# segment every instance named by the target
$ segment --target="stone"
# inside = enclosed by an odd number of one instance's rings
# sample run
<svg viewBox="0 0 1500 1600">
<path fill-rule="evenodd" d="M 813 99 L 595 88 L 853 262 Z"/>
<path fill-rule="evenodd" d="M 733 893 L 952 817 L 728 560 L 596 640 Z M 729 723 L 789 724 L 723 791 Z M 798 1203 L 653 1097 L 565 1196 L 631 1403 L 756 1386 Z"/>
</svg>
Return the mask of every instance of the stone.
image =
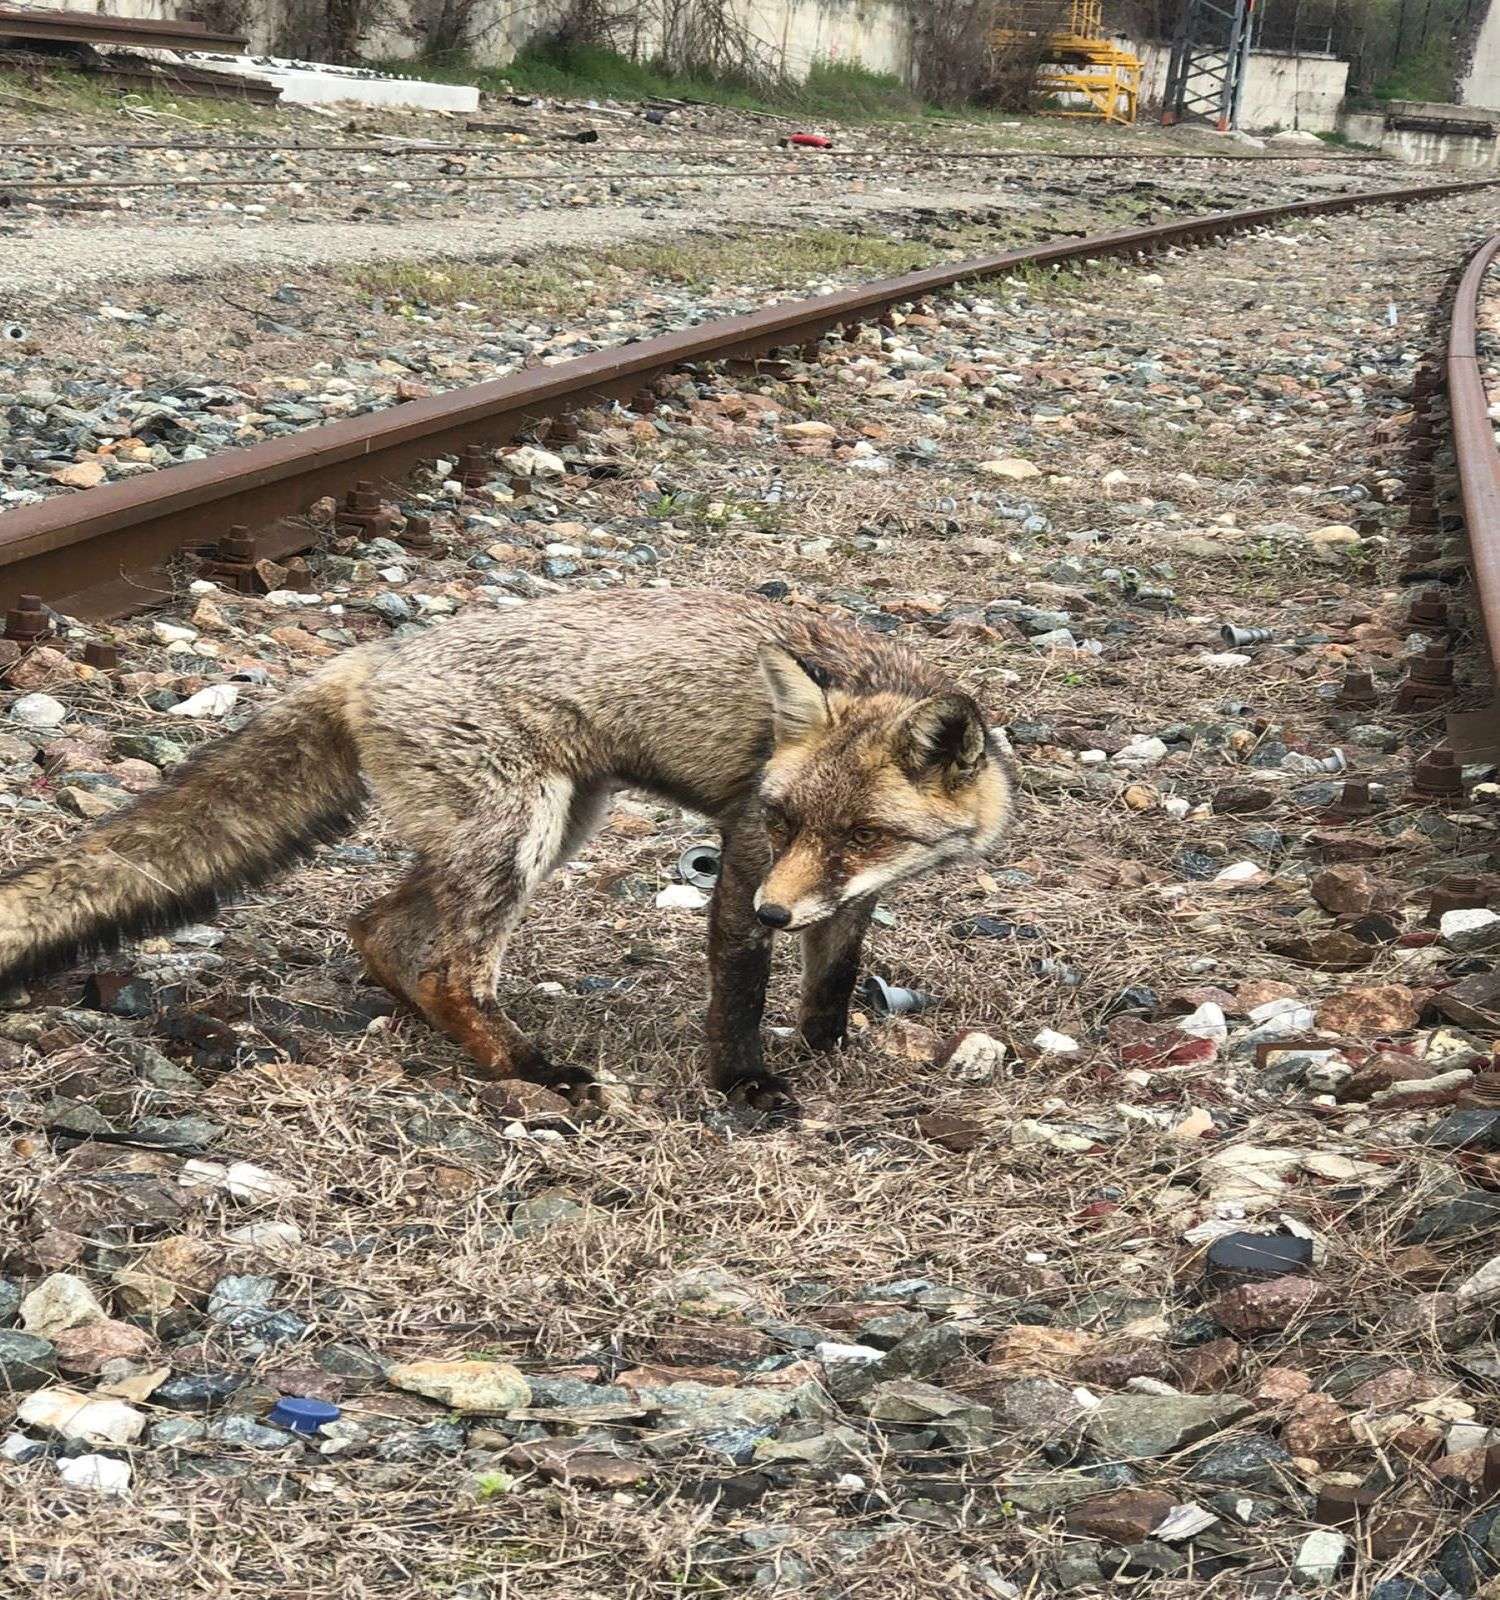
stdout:
<svg viewBox="0 0 1500 1600">
<path fill-rule="evenodd" d="M 878 1384 L 860 1403 L 865 1414 L 877 1424 L 933 1429 L 954 1449 L 982 1449 L 995 1438 L 995 1418 L 991 1408 L 928 1384 L 906 1378 Z"/>
<path fill-rule="evenodd" d="M 42 1388 L 55 1380 L 58 1370 L 54 1346 L 50 1341 L 36 1335 L 16 1330 L 0 1330 L 0 1399 L 9 1394 L 28 1392 Z"/>
<path fill-rule="evenodd" d="M 1500 1151 L 1500 1109 L 1477 1109 L 1457 1110 L 1441 1119 L 1428 1133 L 1427 1142 L 1442 1149 Z"/>
<path fill-rule="evenodd" d="M 1333 1583 L 1344 1560 L 1349 1542 L 1346 1535 L 1334 1529 L 1317 1529 L 1307 1535 L 1300 1544 L 1294 1562 L 1293 1576 L 1296 1583 L 1303 1587 L 1325 1587 Z"/>
<path fill-rule="evenodd" d="M 1072 1390 L 1061 1383 L 1042 1377 L 1025 1377 L 997 1384 L 988 1393 L 999 1424 L 1026 1439 L 1049 1440 L 1059 1437 L 1078 1425 L 1086 1414 Z"/>
<path fill-rule="evenodd" d="M 97 460 L 89 459 L 69 464 L 53 473 L 53 480 L 63 486 L 74 489 L 89 489 L 97 486 L 103 482 L 107 474 L 105 466 Z"/>
<path fill-rule="evenodd" d="M 1242 1347 L 1233 1339 L 1218 1338 L 1191 1349 L 1177 1352 L 1172 1359 L 1173 1374 L 1179 1387 L 1190 1393 L 1212 1393 L 1221 1391 L 1234 1376 L 1240 1366 L 1243 1355 Z"/>
<path fill-rule="evenodd" d="M 59 1460 L 57 1466 L 58 1475 L 70 1487 L 88 1490 L 111 1497 L 121 1497 L 128 1493 L 132 1477 L 132 1470 L 129 1463 L 114 1457 L 90 1453 Z"/>
<path fill-rule="evenodd" d="M 207 1411 L 227 1401 L 245 1385 L 245 1378 L 229 1372 L 180 1373 L 169 1378 L 155 1389 L 151 1397 L 153 1403 L 175 1411 L 190 1412 Z"/>
<path fill-rule="evenodd" d="M 1500 915 L 1488 909 L 1475 908 L 1451 910 L 1443 914 L 1439 922 L 1439 935 L 1450 950 L 1460 953 L 1481 953 L 1500 947 Z"/>
<path fill-rule="evenodd" d="M 507 1465 L 526 1471 L 535 1471 L 548 1480 L 590 1489 L 628 1490 L 652 1479 L 655 1469 L 650 1463 L 605 1450 L 553 1440 L 518 1443 L 501 1457 Z"/>
<path fill-rule="evenodd" d="M 1322 1002 L 1317 1009 L 1318 1026 L 1325 1031 L 1365 1038 L 1406 1031 L 1417 1025 L 1418 1011 L 1412 991 L 1404 985 L 1388 984 L 1349 991 Z"/>
<path fill-rule="evenodd" d="M 158 1353 L 157 1339 L 148 1332 L 129 1323 L 108 1319 L 102 1321 L 57 1331 L 52 1336 L 59 1370 L 74 1376 L 98 1376 L 108 1362 L 118 1360 L 136 1361 L 153 1359 Z"/>
<path fill-rule="evenodd" d="M 1500 1301 L 1500 1256 L 1494 1256 L 1460 1284 L 1454 1292 L 1461 1308 L 1488 1308 Z"/>
<path fill-rule="evenodd" d="M 146 1417 L 127 1403 L 113 1399 L 102 1399 L 57 1386 L 27 1395 L 17 1410 L 17 1417 L 25 1425 L 41 1427 L 66 1439 L 95 1444 L 126 1445 L 138 1440 L 145 1428 Z"/>
<path fill-rule="evenodd" d="M 8 713 L 11 719 L 26 726 L 42 729 L 56 727 L 67 721 L 68 711 L 65 705 L 50 695 L 39 693 L 34 693 L 22 697 L 13 703 Z"/>
<path fill-rule="evenodd" d="M 531 1198 L 518 1202 L 512 1212 L 510 1220 L 511 1231 L 518 1238 L 527 1238 L 558 1227 L 574 1225 L 587 1219 L 588 1211 L 562 1190 L 550 1190 Z"/>
<path fill-rule="evenodd" d="M 1111 1456 L 1129 1460 L 1160 1457 L 1205 1438 L 1238 1420 L 1253 1408 L 1239 1396 L 1165 1396 L 1124 1394 L 1107 1396 L 1089 1416 L 1085 1433 L 1094 1446 Z"/>
<path fill-rule="evenodd" d="M 526 1408 L 530 1403 L 530 1388 L 525 1378 L 515 1367 L 503 1362 L 475 1360 L 446 1361 L 426 1360 L 403 1363 L 391 1367 L 386 1375 L 388 1382 L 396 1388 L 422 1395 L 463 1413 L 481 1412 L 502 1414 Z"/>
<path fill-rule="evenodd" d="M 1377 907 L 1388 904 L 1391 898 L 1364 868 L 1351 864 L 1342 864 L 1329 867 L 1315 876 L 1310 883 L 1310 891 L 1317 904 L 1332 915 L 1362 915 Z"/>
<path fill-rule="evenodd" d="M 1069 1509 L 1065 1521 L 1069 1531 L 1123 1544 L 1135 1543 L 1146 1538 L 1173 1511 L 1174 1496 L 1161 1490 L 1126 1488 L 1109 1494 L 1092 1497 Z"/>
<path fill-rule="evenodd" d="M 222 1414 L 207 1425 L 205 1432 L 208 1438 L 219 1442 L 260 1451 L 283 1450 L 297 1443 L 296 1436 L 286 1430 L 267 1426 L 242 1413 L 231 1412 Z"/>
<path fill-rule="evenodd" d="M 1337 1457 L 1353 1446 L 1356 1441 L 1349 1415 L 1338 1403 L 1326 1394 L 1309 1393 L 1293 1404 L 1291 1415 L 1281 1431 L 1282 1442 L 1294 1457 L 1308 1457 L 1321 1461 L 1326 1457 Z"/>
<path fill-rule="evenodd" d="M 1113 1342 L 1108 1346 L 1090 1351 L 1074 1362 L 1071 1376 L 1089 1386 L 1120 1387 L 1136 1377 L 1166 1378 L 1172 1375 L 1172 1363 L 1165 1346 L 1159 1339 L 1140 1338 Z"/>
<path fill-rule="evenodd" d="M 178 1307 L 205 1305 L 212 1286 L 223 1275 L 224 1255 L 222 1248 L 205 1240 L 186 1235 L 172 1235 L 152 1241 L 129 1266 L 116 1271 L 113 1280 L 116 1287 L 116 1304 L 137 1315 L 160 1316 Z"/>
<path fill-rule="evenodd" d="M 979 463 L 977 470 L 989 476 L 1014 481 L 1024 481 L 1041 476 L 1041 470 L 1032 463 L 1021 458 L 1005 457 Z"/>
<path fill-rule="evenodd" d="M 1186 1475 L 1193 1480 L 1275 1492 L 1282 1490 L 1291 1479 L 1292 1456 L 1288 1449 L 1277 1440 L 1261 1435 L 1250 1435 L 1218 1443 L 1193 1457 L 1186 1467 Z"/>
<path fill-rule="evenodd" d="M 973 1029 L 956 1037 L 940 1049 L 935 1064 L 957 1082 L 976 1086 L 991 1083 L 1003 1068 L 1007 1053 L 1005 1044 L 986 1033 Z"/>
<path fill-rule="evenodd" d="M 108 1320 L 108 1314 L 84 1280 L 71 1274 L 55 1273 L 46 1278 L 20 1302 L 21 1322 L 26 1331 L 47 1339 L 66 1330 Z"/>
<path fill-rule="evenodd" d="M 1273 1367 L 1263 1371 L 1254 1393 L 1255 1400 L 1275 1404 L 1290 1404 L 1312 1389 L 1312 1377 L 1307 1373 L 1293 1368 Z"/>
<path fill-rule="evenodd" d="M 1500 1193 L 1479 1189 L 1466 1189 L 1458 1194 L 1424 1208 L 1407 1225 L 1400 1237 L 1401 1244 L 1417 1244 L 1428 1243 L 1500 1225 Z"/>
<path fill-rule="evenodd" d="M 1327 1287 L 1304 1277 L 1284 1276 L 1245 1284 L 1221 1296 L 1210 1305 L 1210 1313 L 1221 1326 L 1236 1334 L 1252 1334 L 1281 1330 L 1313 1312 L 1331 1306 L 1335 1297 Z"/>
</svg>

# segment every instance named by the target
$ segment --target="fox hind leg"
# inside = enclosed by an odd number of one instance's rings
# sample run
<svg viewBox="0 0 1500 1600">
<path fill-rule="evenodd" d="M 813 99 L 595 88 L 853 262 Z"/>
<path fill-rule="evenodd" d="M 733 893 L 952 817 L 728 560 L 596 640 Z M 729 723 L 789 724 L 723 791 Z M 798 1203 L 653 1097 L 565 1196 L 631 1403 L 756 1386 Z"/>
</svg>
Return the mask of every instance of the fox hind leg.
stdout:
<svg viewBox="0 0 1500 1600">
<path fill-rule="evenodd" d="M 466 1051 L 486 1077 L 527 1079 L 579 1096 L 595 1081 L 587 1071 L 556 1066 L 506 1017 L 495 997 L 505 946 L 532 892 L 564 855 L 582 843 L 599 808 L 595 796 L 578 801 L 566 780 L 542 780 L 531 794 L 511 789 L 503 807 L 492 807 L 450 830 L 441 860 L 428 860 L 389 894 L 355 917 L 350 932 L 373 977 L 417 1009 Z"/>
</svg>

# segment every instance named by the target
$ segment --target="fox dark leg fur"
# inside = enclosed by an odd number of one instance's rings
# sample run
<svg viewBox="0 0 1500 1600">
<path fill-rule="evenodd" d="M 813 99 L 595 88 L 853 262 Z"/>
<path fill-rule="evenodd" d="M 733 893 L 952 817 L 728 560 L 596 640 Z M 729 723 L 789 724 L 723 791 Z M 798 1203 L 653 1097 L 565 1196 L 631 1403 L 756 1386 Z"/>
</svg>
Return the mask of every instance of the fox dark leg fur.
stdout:
<svg viewBox="0 0 1500 1600">
<path fill-rule="evenodd" d="M 806 930 L 801 936 L 803 968 L 799 1031 L 809 1047 L 818 1052 L 839 1048 L 847 1036 L 849 1006 L 859 967 L 862 944 L 875 904 L 874 897 L 842 908 L 829 919 Z"/>
</svg>

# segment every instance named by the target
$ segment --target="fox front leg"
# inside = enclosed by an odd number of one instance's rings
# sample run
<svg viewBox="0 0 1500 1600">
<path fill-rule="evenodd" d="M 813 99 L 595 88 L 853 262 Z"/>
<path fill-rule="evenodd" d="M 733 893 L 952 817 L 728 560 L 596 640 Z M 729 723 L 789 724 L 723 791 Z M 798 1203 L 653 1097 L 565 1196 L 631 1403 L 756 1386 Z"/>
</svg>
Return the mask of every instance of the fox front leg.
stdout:
<svg viewBox="0 0 1500 1600">
<path fill-rule="evenodd" d="M 803 972 L 799 1030 L 808 1047 L 820 1052 L 838 1048 L 847 1036 L 849 1007 L 860 963 L 861 947 L 876 902 L 872 897 L 840 908 L 832 917 L 807 929 L 802 935 Z"/>
<path fill-rule="evenodd" d="M 724 824 L 719 875 L 709 909 L 709 945 L 710 995 L 706 1027 L 712 1086 L 753 1109 L 785 1113 L 795 1105 L 788 1087 L 764 1069 L 760 1028 L 764 1010 L 770 963 L 771 931 L 755 914 L 754 894 L 772 860 L 762 828 L 738 819 Z"/>
</svg>

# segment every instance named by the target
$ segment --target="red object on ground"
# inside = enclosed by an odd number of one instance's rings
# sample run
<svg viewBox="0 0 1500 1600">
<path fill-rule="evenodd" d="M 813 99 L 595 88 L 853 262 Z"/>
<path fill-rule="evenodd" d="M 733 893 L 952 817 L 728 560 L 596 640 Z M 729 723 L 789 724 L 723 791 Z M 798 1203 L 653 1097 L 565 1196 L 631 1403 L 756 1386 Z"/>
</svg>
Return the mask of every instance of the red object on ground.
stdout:
<svg viewBox="0 0 1500 1600">
<path fill-rule="evenodd" d="M 790 145 L 821 149 L 831 148 L 833 141 L 829 138 L 822 135 L 806 133 L 795 133 L 790 135 L 787 141 Z"/>
</svg>

